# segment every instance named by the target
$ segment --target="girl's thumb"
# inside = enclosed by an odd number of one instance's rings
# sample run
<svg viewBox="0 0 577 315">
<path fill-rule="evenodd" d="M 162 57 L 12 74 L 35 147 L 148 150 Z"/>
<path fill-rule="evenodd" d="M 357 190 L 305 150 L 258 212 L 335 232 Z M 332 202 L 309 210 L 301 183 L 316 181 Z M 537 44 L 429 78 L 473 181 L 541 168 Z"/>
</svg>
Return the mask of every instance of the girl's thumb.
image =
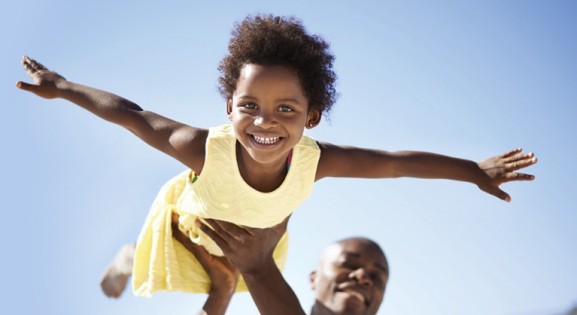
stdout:
<svg viewBox="0 0 577 315">
<path fill-rule="evenodd" d="M 34 92 L 37 86 L 35 85 L 20 81 L 19 80 L 16 84 L 17 87 L 23 90 L 27 91 Z"/>
<path fill-rule="evenodd" d="M 479 186 L 480 189 L 498 198 L 507 202 L 510 202 L 511 199 L 509 195 L 505 192 L 499 188 L 494 186 Z"/>
<path fill-rule="evenodd" d="M 499 198 L 507 202 L 510 202 L 511 198 L 510 197 L 507 193 L 502 190 L 498 188 L 497 187 L 493 193 L 493 195 L 494 195 Z"/>
</svg>

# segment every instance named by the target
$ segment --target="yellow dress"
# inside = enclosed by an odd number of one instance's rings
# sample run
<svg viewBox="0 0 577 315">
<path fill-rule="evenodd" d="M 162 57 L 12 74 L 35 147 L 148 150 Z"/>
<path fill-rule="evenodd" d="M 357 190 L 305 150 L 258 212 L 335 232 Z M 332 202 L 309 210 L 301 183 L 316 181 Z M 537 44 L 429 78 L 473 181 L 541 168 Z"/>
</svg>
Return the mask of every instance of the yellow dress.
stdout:
<svg viewBox="0 0 577 315">
<path fill-rule="evenodd" d="M 271 227 L 281 222 L 297 208 L 311 193 L 320 154 L 320 149 L 315 141 L 307 136 L 303 137 L 293 150 L 291 165 L 283 183 L 275 191 L 264 193 L 256 190 L 244 182 L 239 172 L 236 161 L 236 140 L 231 124 L 210 128 L 206 144 L 206 157 L 201 176 L 195 178 L 194 171 L 188 170 L 169 180 L 161 189 L 153 203 L 139 236 L 136 247 L 132 282 L 134 294 L 138 296 L 150 296 L 157 291 L 174 291 L 198 293 L 207 293 L 210 288 L 210 279 L 198 261 L 182 244 L 172 238 L 171 215 L 173 211 L 180 215 L 179 228 L 190 236 L 192 241 L 205 247 L 211 254 L 222 256 L 222 251 L 210 238 L 194 225 L 195 218 L 211 218 L 228 221 L 240 225 L 259 228 Z M 274 257 L 279 268 L 283 269 L 288 247 L 288 235 L 284 234 L 275 250 Z M 240 278 L 236 291 L 247 291 L 246 285 Z"/>
</svg>

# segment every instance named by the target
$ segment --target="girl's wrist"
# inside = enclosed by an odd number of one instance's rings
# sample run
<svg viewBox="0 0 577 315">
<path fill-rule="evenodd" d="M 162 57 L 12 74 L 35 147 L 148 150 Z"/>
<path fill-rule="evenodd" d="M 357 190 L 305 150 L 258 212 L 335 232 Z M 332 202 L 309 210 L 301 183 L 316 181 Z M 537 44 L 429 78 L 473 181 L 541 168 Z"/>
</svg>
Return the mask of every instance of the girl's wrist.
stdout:
<svg viewBox="0 0 577 315">
<path fill-rule="evenodd" d="M 66 96 L 74 93 L 74 86 L 75 84 L 65 79 L 60 79 L 62 80 L 59 80 L 54 83 L 56 96 L 57 97 L 59 98 L 70 99 Z"/>
</svg>

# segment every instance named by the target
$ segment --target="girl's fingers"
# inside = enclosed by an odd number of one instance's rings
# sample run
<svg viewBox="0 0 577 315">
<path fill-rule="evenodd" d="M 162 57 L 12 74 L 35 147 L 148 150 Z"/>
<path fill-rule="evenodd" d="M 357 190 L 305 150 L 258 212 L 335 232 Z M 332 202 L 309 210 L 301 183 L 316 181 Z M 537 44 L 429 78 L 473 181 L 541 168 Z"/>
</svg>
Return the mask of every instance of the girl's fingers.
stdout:
<svg viewBox="0 0 577 315">
<path fill-rule="evenodd" d="M 27 62 L 23 62 L 22 64 L 26 72 L 29 76 L 33 76 L 36 71 L 37 71 L 31 64 Z"/>
<path fill-rule="evenodd" d="M 499 186 L 479 186 L 479 188 L 487 193 L 507 202 L 509 202 L 511 199 L 509 195 L 498 187 Z"/>
<path fill-rule="evenodd" d="M 510 202 L 510 196 L 505 192 L 497 187 L 495 187 L 488 193 L 490 193 L 498 198 L 507 202 Z"/>
<path fill-rule="evenodd" d="M 533 153 L 534 152 L 530 152 L 526 154 L 519 154 L 503 159 L 503 162 L 508 163 L 509 163 L 526 160 L 532 161 L 533 163 L 537 162 L 537 159 Z"/>
<path fill-rule="evenodd" d="M 31 84 L 20 81 L 19 80 L 16 84 L 17 87 L 23 90 L 31 92 L 35 92 L 35 91 L 37 87 L 36 85 Z"/>
<path fill-rule="evenodd" d="M 502 158 L 508 158 L 517 154 L 521 152 L 522 152 L 522 148 L 517 148 L 502 154 Z"/>
<path fill-rule="evenodd" d="M 26 56 L 24 56 L 21 62 L 26 71 L 30 74 L 33 74 L 38 71 L 46 71 L 48 70 L 45 66 L 34 60 Z"/>
<path fill-rule="evenodd" d="M 515 171 L 516 170 L 527 167 L 536 163 L 537 159 L 533 157 L 526 157 L 526 158 L 513 161 L 507 164 L 507 169 Z"/>
<path fill-rule="evenodd" d="M 42 64 L 34 60 L 31 60 L 31 64 L 38 70 L 47 70 L 47 68 Z"/>
<path fill-rule="evenodd" d="M 513 172 L 510 172 L 505 175 L 505 182 L 514 181 L 527 181 L 534 180 L 536 176 L 529 174 Z"/>
<path fill-rule="evenodd" d="M 523 154 L 518 154 L 504 159 L 504 162 L 508 163 L 517 161 L 522 160 L 535 158 L 533 152 L 529 152 L 531 153 Z"/>
</svg>

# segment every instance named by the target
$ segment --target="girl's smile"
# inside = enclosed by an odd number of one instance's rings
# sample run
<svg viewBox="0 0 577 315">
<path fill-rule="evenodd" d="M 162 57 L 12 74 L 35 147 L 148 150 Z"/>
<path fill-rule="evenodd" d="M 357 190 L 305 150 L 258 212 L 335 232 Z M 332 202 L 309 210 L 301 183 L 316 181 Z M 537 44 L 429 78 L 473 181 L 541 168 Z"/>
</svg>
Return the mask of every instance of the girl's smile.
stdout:
<svg viewBox="0 0 577 315">
<path fill-rule="evenodd" d="M 319 112 L 308 112 L 309 104 L 302 88 L 300 79 L 295 72 L 285 66 L 275 65 L 267 66 L 252 64 L 247 64 L 241 70 L 236 89 L 231 100 L 227 104 L 227 109 L 237 138 L 241 145 L 242 162 L 256 162 L 262 168 L 263 164 L 275 169 L 285 164 L 288 153 L 301 139 L 305 127 L 310 120 L 321 116 Z"/>
<path fill-rule="evenodd" d="M 273 137 L 269 138 L 256 136 L 257 135 L 252 135 L 251 137 L 257 144 L 272 145 L 276 144 L 282 138 L 278 137 Z"/>
</svg>

